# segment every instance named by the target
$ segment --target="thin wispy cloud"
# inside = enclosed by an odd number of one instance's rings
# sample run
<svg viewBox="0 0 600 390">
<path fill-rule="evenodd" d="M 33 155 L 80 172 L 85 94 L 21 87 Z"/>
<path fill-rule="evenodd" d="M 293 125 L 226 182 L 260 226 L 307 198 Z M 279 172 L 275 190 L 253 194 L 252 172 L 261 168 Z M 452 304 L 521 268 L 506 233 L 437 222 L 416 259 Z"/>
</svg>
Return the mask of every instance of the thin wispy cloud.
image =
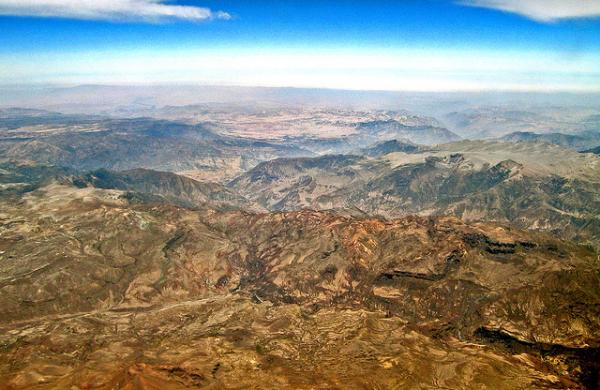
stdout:
<svg viewBox="0 0 600 390">
<path fill-rule="evenodd" d="M 563 20 L 600 17 L 600 0 L 462 0 L 457 3 L 468 6 L 487 8 L 518 14 L 528 18 L 543 22 L 555 22 Z"/>
<path fill-rule="evenodd" d="M 163 0 L 0 0 L 0 15 L 47 17 L 54 17 L 91 20 L 160 22 L 170 20 L 203 21 L 214 19 L 230 19 L 230 15 L 222 11 L 213 11 L 208 8 L 192 6 L 176 5 Z"/>
</svg>

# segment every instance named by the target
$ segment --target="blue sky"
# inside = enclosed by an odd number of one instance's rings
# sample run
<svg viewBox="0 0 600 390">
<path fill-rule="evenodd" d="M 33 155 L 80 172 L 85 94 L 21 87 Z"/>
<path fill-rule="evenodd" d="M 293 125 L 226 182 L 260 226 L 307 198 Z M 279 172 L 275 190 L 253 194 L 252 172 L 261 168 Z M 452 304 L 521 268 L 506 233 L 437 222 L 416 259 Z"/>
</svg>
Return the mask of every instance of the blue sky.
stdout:
<svg viewBox="0 0 600 390">
<path fill-rule="evenodd" d="M 74 0 L 0 0 L 0 83 L 197 83 L 320 87 L 362 89 L 453 90 L 493 89 L 540 90 L 600 90 L 600 2 L 593 0 L 474 0 L 466 2 L 445 1 L 257 0 L 180 1 L 162 2 L 158 0 L 95 0 L 91 9 Z"/>
</svg>

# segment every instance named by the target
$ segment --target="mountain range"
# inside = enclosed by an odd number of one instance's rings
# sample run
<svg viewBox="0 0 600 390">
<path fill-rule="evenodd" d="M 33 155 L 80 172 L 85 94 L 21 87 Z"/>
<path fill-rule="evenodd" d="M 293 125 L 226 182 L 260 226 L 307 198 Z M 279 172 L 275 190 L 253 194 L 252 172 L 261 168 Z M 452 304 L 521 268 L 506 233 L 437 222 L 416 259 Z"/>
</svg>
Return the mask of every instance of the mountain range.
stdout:
<svg viewBox="0 0 600 390">
<path fill-rule="evenodd" d="M 303 106 L 270 102 L 206 103 L 184 106 L 127 105 L 120 108 L 108 101 L 106 111 L 67 114 L 35 109 L 0 109 L 0 389 L 220 389 L 224 388 L 371 389 L 395 388 L 594 389 L 599 382 L 600 363 L 600 156 L 593 152 L 592 110 L 573 108 L 564 122 L 579 124 L 572 132 L 496 132 L 493 139 L 460 139 L 482 121 L 457 124 L 398 109 Z M 512 119 L 553 120 L 547 109 L 532 116 L 515 112 Z M 511 116 L 505 107 L 478 111 L 482 118 Z"/>
</svg>

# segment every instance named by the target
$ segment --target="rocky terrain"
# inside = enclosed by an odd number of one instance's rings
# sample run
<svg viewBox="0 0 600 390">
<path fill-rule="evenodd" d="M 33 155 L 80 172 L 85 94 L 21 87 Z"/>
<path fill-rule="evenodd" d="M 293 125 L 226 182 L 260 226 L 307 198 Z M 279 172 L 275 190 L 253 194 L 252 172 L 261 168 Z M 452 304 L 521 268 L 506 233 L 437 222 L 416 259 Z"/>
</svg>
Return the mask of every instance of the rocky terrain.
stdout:
<svg viewBox="0 0 600 390">
<path fill-rule="evenodd" d="M 600 323 L 600 291 L 597 284 L 600 265 L 593 251 L 551 237 L 490 224 L 466 224 L 455 218 L 408 217 L 396 220 L 349 217 L 330 212 L 306 211 L 254 215 L 243 211 L 192 210 L 165 204 L 130 203 L 121 191 L 51 183 L 23 196 L 19 202 L 2 202 L 0 241 L 1 264 L 0 281 L 0 382 L 8 389 L 84 388 L 127 389 L 248 388 L 440 388 L 592 388 L 597 382 Z"/>
</svg>

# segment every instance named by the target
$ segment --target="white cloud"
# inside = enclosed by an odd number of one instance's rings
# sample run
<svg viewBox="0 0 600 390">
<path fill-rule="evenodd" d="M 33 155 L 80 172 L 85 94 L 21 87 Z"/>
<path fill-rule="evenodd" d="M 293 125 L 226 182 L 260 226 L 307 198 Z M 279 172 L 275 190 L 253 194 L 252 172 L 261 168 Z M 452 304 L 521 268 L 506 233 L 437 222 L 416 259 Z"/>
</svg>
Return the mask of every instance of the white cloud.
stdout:
<svg viewBox="0 0 600 390">
<path fill-rule="evenodd" d="M 587 18 L 600 17 L 600 0 L 461 0 L 459 4 L 470 6 L 494 9 L 518 14 L 534 20 L 545 22 L 552 22 L 569 19 Z"/>
<path fill-rule="evenodd" d="M 91 20 L 134 21 L 159 22 L 159 21 L 179 19 L 193 21 L 204 21 L 212 19 L 230 19 L 230 14 L 220 11 L 214 12 L 207 8 L 169 4 L 164 0 L 0 0 L 0 15 L 51 17 L 56 17 Z"/>
</svg>

